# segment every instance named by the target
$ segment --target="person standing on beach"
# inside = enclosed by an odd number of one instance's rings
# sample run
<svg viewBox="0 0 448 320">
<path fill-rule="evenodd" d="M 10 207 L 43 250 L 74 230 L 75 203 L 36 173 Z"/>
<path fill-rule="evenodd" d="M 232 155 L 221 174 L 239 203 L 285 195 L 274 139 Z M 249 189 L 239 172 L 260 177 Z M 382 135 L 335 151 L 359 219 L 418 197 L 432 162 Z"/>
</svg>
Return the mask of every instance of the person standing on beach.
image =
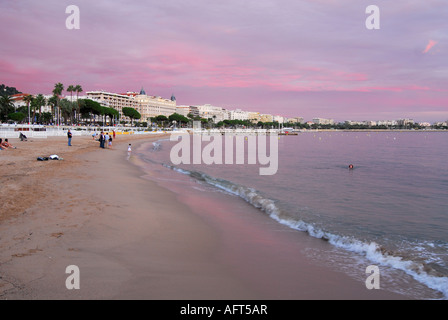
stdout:
<svg viewBox="0 0 448 320">
<path fill-rule="evenodd" d="M 109 140 L 108 145 L 109 148 L 112 148 L 112 140 L 113 140 L 112 136 L 109 136 Z"/>
<path fill-rule="evenodd" d="M 72 146 L 71 143 L 72 138 L 72 134 L 70 130 L 69 129 L 67 133 L 68 141 L 68 146 Z"/>
<path fill-rule="evenodd" d="M 99 140 L 100 144 L 100 148 L 104 148 L 104 134 L 102 131 L 100 134 Z"/>
<path fill-rule="evenodd" d="M 115 141 L 116 134 L 114 129 L 113 132 L 113 138 Z"/>
<path fill-rule="evenodd" d="M 109 139 L 109 135 L 107 131 L 105 134 L 105 139 L 104 137 L 105 141 L 105 147 L 108 148 Z"/>
</svg>

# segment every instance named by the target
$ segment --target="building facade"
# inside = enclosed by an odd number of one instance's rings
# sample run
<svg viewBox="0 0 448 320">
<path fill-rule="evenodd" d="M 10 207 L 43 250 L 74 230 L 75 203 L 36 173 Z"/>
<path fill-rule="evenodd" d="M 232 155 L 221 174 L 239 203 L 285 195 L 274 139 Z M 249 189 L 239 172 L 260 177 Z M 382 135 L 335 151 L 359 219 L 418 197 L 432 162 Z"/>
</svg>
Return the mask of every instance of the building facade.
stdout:
<svg viewBox="0 0 448 320">
<path fill-rule="evenodd" d="M 137 103 L 137 111 L 139 111 L 142 117 L 142 121 L 149 121 L 149 118 L 154 117 L 161 115 L 168 117 L 176 112 L 176 103 L 175 99 L 166 99 L 159 96 L 149 96 L 145 94 L 137 94 L 134 98 Z"/>
<path fill-rule="evenodd" d="M 112 108 L 118 111 L 120 115 L 120 119 L 130 121 L 130 119 L 124 116 L 122 110 L 124 107 L 128 107 L 133 108 L 140 112 L 139 110 L 139 106 L 137 102 L 132 94 L 121 94 L 102 91 L 90 91 L 85 94 L 87 94 L 87 98 L 97 102 L 103 106 Z"/>
<path fill-rule="evenodd" d="M 332 125 L 334 124 L 334 120 L 332 119 L 317 118 L 313 118 L 312 121 L 314 124 L 321 125 Z"/>
<path fill-rule="evenodd" d="M 265 123 L 266 122 L 273 122 L 273 116 L 269 114 L 260 114 L 260 121 Z"/>
<path fill-rule="evenodd" d="M 102 105 L 108 107 L 113 108 L 120 113 L 120 119 L 131 120 L 124 116 L 122 110 L 125 107 L 135 108 L 141 115 L 140 121 L 144 122 L 149 121 L 149 118 L 158 116 L 159 115 L 169 116 L 176 112 L 176 101 L 174 95 L 172 95 L 171 99 L 167 99 L 157 96 L 148 96 L 142 87 L 141 93 L 134 92 L 118 93 L 114 93 L 102 91 L 93 91 L 87 92 L 87 98 L 96 101 Z"/>
<path fill-rule="evenodd" d="M 293 118 L 288 118 L 287 121 L 289 123 L 298 123 L 303 124 L 304 122 L 304 118 L 302 117 L 291 117 Z"/>
<path fill-rule="evenodd" d="M 229 119 L 228 115 L 226 110 L 220 107 L 218 107 L 208 104 L 204 104 L 206 105 L 200 105 L 196 106 L 197 109 L 201 118 L 207 119 L 212 118 L 215 124 L 216 123 Z"/>
<path fill-rule="evenodd" d="M 249 112 L 241 110 L 242 109 L 238 109 L 234 110 L 229 110 L 228 112 L 228 116 L 229 120 L 240 120 L 244 121 L 245 120 L 249 120 Z"/>
</svg>

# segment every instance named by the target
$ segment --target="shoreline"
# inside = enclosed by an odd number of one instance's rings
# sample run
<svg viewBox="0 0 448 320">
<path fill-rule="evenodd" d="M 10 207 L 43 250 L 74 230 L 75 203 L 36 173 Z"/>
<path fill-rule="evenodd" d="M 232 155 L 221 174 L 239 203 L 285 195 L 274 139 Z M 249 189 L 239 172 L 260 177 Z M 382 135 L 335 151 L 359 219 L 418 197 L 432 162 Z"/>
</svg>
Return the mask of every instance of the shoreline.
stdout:
<svg viewBox="0 0 448 320">
<path fill-rule="evenodd" d="M 299 251 L 295 257 L 290 256 L 290 252 L 278 251 L 275 245 L 264 247 L 259 244 L 266 237 L 289 244 L 288 250 L 318 246 L 324 250 L 327 243 L 300 234 L 288 232 L 280 225 L 242 225 L 240 231 L 230 228 L 239 222 L 234 215 L 223 221 L 212 217 L 191 198 L 167 189 L 151 179 L 134 161 L 134 153 L 142 144 L 158 140 L 163 136 L 116 139 L 112 150 L 98 150 L 98 143 L 87 137 L 79 147 L 75 138 L 72 143 L 76 148 L 72 158 L 65 139 L 51 139 L 52 144 L 39 143 L 30 160 L 18 161 L 16 171 L 24 167 L 28 170 L 23 178 L 2 177 L 2 193 L 15 182 L 18 187 L 46 185 L 46 192 L 38 189 L 31 198 L 27 192 L 18 193 L 23 200 L 16 208 L 16 213 L 0 219 L 0 299 L 199 299 L 408 299 L 403 296 L 383 291 L 368 291 L 363 284 L 325 266 L 317 268 Z M 68 290 L 65 286 L 66 277 L 65 268 L 70 265 L 76 265 L 80 268 L 81 290 Z M 64 161 L 36 162 L 34 155 L 59 150 Z M 133 153 L 129 162 L 126 158 L 126 143 L 132 143 Z M 13 141 L 20 149 L 8 151 L 11 157 L 26 144 Z M 244 234 L 252 234 L 254 238 L 243 239 Z M 201 199 L 213 206 L 212 199 Z M 258 215 L 252 219 L 260 221 Z"/>
<path fill-rule="evenodd" d="M 128 142 L 132 143 L 133 153 L 138 144 L 162 138 L 158 136 L 114 142 L 114 150 L 90 150 L 76 155 L 76 161 L 64 154 L 64 161 L 73 165 L 64 172 L 58 170 L 55 177 L 50 178 L 51 186 L 47 191 L 51 194 L 15 217 L 10 216 L 0 224 L 1 243 L 0 264 L 0 299 L 200 299 L 205 297 L 215 299 L 230 298 L 235 291 L 249 295 L 245 289 L 217 264 L 213 263 L 214 247 L 217 241 L 214 233 L 193 214 L 177 201 L 171 192 L 141 177 L 142 173 L 139 168 L 126 159 Z M 70 265 L 78 265 L 81 275 L 81 290 L 67 290 L 65 268 Z M 217 286 L 223 290 L 212 293 Z M 104 152 L 111 152 L 106 157 Z M 181 224 L 174 228 L 175 223 Z"/>
</svg>

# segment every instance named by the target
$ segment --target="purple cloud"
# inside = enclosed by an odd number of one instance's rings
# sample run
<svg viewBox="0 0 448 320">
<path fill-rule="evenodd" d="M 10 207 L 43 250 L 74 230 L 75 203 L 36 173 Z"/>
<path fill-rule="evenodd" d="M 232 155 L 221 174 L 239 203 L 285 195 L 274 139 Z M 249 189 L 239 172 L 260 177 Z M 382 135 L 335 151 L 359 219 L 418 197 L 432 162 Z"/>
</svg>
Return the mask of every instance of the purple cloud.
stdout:
<svg viewBox="0 0 448 320">
<path fill-rule="evenodd" d="M 419 121 L 443 121 L 448 119 L 447 64 L 446 1 L 438 0 L 423 3 L 416 0 L 376 3 L 381 11 L 381 30 L 365 29 L 365 8 L 371 3 L 367 1 L 344 0 L 296 1 L 291 0 L 271 1 L 210 0 L 174 1 L 79 1 L 75 2 L 50 0 L 45 2 L 5 0 L 0 3 L 1 60 L 0 65 L 1 82 L 28 93 L 50 93 L 55 83 L 81 84 L 85 90 L 138 91 L 143 85 L 149 93 L 169 97 L 174 91 L 178 104 L 197 104 L 210 103 L 229 108 L 238 108 L 288 116 L 329 117 L 342 121 L 348 118 L 352 120 L 378 119 L 386 117 L 413 117 Z M 74 3 L 80 8 L 81 30 L 67 30 L 65 7 Z"/>
</svg>

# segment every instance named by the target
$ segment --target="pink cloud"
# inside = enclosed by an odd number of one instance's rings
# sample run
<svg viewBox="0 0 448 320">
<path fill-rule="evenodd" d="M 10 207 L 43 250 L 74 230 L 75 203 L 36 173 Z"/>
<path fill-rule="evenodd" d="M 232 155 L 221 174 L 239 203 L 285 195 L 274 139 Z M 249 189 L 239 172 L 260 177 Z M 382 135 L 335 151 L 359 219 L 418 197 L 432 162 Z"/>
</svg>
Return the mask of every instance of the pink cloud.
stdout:
<svg viewBox="0 0 448 320">
<path fill-rule="evenodd" d="M 434 14 L 430 22 L 424 13 L 411 28 L 420 31 L 404 34 L 398 42 L 393 28 L 385 28 L 379 37 L 365 37 L 365 31 L 352 28 L 352 10 L 328 0 L 302 1 L 284 0 L 280 6 L 271 1 L 245 1 L 229 0 L 224 3 L 198 0 L 194 4 L 176 0 L 166 2 L 148 1 L 135 1 L 130 4 L 117 0 L 118 5 L 111 5 L 106 1 L 91 2 L 78 0 L 81 11 L 81 29 L 76 31 L 65 29 L 65 4 L 55 0 L 49 0 L 42 4 L 27 0 L 23 1 L 0 0 L 0 31 L 2 39 L 0 66 L 1 82 L 29 93 L 50 93 L 56 82 L 62 82 L 66 87 L 70 84 L 81 84 L 85 91 L 102 89 L 116 92 L 137 91 L 143 86 L 148 93 L 169 97 L 173 91 L 179 104 L 198 103 L 237 104 L 243 109 L 257 110 L 265 106 L 267 112 L 283 107 L 294 115 L 308 112 L 311 118 L 319 110 L 322 116 L 345 112 L 351 117 L 365 105 L 363 112 L 381 112 L 397 105 L 404 106 L 397 111 L 403 114 L 408 110 L 436 111 L 441 107 L 446 108 L 447 80 L 440 71 L 447 66 L 444 55 L 433 55 L 435 46 L 442 51 L 442 44 L 430 39 L 443 30 L 436 15 L 443 21 L 443 10 L 414 0 L 411 12 L 417 15 L 430 9 Z M 399 12 L 388 23 L 407 25 L 399 19 L 410 18 Z M 415 42 L 427 43 L 426 48 L 415 49 Z M 418 59 L 431 51 L 431 59 Z M 417 51 L 417 56 L 405 54 Z M 390 11 L 397 7 L 391 3 Z"/>
<path fill-rule="evenodd" d="M 429 41 L 424 51 L 422 52 L 425 53 L 426 53 L 430 51 L 432 47 L 437 44 L 437 42 L 433 40 L 429 40 Z"/>
</svg>

